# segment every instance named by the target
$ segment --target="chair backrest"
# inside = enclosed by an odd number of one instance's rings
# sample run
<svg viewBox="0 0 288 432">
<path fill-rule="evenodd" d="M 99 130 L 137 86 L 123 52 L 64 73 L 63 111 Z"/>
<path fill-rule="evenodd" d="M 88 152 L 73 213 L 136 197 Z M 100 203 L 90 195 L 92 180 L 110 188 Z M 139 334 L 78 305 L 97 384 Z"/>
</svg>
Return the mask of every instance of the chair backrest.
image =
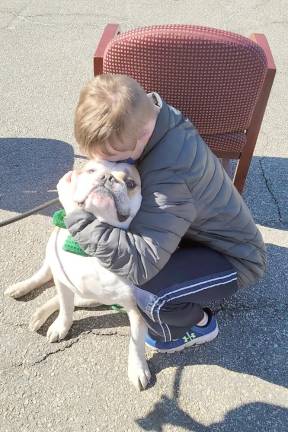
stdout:
<svg viewBox="0 0 288 432">
<path fill-rule="evenodd" d="M 252 114 L 262 87 L 267 69 L 267 62 L 265 54 L 261 47 L 251 40 L 242 36 L 222 30 L 197 26 L 176 24 L 177 25 L 160 25 L 135 29 L 119 34 L 110 42 L 105 51 L 103 61 L 103 73 L 118 73 L 130 75 L 138 81 L 147 92 L 156 91 L 170 104 L 182 111 L 184 115 L 191 119 L 198 129 L 200 133 L 207 136 L 212 135 L 230 134 L 232 141 L 243 141 L 242 135 L 249 126 Z"/>
</svg>

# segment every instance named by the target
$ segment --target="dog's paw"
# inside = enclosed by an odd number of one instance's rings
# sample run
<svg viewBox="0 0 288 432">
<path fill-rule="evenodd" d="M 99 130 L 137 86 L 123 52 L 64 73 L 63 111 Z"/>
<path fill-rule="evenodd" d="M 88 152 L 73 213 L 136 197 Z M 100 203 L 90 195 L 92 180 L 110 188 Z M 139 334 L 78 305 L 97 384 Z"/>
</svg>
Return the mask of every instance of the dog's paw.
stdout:
<svg viewBox="0 0 288 432">
<path fill-rule="evenodd" d="M 29 324 L 29 329 L 32 331 L 36 331 L 40 329 L 47 319 L 47 316 L 41 308 L 39 308 L 32 316 L 32 317 Z"/>
<path fill-rule="evenodd" d="M 138 362 L 133 362 L 129 361 L 128 368 L 128 375 L 129 381 L 133 384 L 136 389 L 140 391 L 146 388 L 149 383 L 151 379 L 151 374 L 148 365 L 146 361 L 140 364 Z"/>
<path fill-rule="evenodd" d="M 9 297 L 16 298 L 14 299 L 19 298 L 26 294 L 29 290 L 27 292 L 27 284 L 25 281 L 21 281 L 8 287 L 4 292 L 4 295 Z"/>
<path fill-rule="evenodd" d="M 70 328 L 72 323 L 64 322 L 58 317 L 54 322 L 49 328 L 47 332 L 47 338 L 49 342 L 56 342 L 61 340 L 64 339 L 68 332 Z"/>
</svg>

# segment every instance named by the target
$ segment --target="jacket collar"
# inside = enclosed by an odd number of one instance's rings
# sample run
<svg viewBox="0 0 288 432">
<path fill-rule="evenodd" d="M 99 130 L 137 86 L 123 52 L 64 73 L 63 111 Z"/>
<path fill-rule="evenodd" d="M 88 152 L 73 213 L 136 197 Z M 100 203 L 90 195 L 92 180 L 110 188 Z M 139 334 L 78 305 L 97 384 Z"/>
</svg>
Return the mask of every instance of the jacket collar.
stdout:
<svg viewBox="0 0 288 432">
<path fill-rule="evenodd" d="M 160 111 L 157 118 L 154 130 L 138 161 L 141 162 L 151 151 L 162 139 L 166 134 L 170 130 L 174 128 L 185 120 L 181 112 L 175 108 L 169 105 L 160 97 L 158 93 L 154 92 L 150 94 L 154 101 L 160 107 Z"/>
<path fill-rule="evenodd" d="M 163 137 L 170 128 L 171 126 L 169 120 L 170 118 L 169 107 L 164 100 L 160 97 L 158 93 L 154 92 L 147 95 L 151 96 L 153 100 L 156 105 L 160 106 L 160 110 L 157 118 L 154 130 L 138 161 L 141 162 L 154 147 Z"/>
</svg>

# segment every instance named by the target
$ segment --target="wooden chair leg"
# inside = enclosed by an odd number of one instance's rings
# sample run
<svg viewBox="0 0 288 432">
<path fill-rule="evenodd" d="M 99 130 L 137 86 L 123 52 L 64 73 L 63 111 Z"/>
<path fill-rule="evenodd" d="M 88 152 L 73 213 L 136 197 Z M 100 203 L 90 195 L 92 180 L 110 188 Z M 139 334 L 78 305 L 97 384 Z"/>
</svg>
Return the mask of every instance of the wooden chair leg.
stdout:
<svg viewBox="0 0 288 432">
<path fill-rule="evenodd" d="M 242 194 L 246 180 L 246 179 L 250 165 L 250 164 L 253 154 L 252 154 L 245 157 L 242 156 L 238 162 L 237 168 L 236 168 L 234 180 L 234 184 L 240 194 Z"/>
</svg>

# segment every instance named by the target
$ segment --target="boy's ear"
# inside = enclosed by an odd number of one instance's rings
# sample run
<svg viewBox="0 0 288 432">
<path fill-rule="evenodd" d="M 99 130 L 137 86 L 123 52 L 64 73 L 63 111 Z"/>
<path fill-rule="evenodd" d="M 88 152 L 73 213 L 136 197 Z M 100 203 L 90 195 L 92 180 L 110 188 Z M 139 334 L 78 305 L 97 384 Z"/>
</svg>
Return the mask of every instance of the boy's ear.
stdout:
<svg viewBox="0 0 288 432">
<path fill-rule="evenodd" d="M 140 140 L 148 133 L 148 129 L 144 126 L 142 130 L 141 129 L 137 135 L 138 135 L 138 140 Z"/>
<path fill-rule="evenodd" d="M 147 143 L 152 133 L 154 128 L 152 129 L 150 126 L 150 124 L 145 124 L 147 125 L 144 125 L 142 129 L 141 129 L 137 135 L 137 142 L 143 143 L 144 141 L 146 145 L 146 141 L 147 141 Z"/>
</svg>

